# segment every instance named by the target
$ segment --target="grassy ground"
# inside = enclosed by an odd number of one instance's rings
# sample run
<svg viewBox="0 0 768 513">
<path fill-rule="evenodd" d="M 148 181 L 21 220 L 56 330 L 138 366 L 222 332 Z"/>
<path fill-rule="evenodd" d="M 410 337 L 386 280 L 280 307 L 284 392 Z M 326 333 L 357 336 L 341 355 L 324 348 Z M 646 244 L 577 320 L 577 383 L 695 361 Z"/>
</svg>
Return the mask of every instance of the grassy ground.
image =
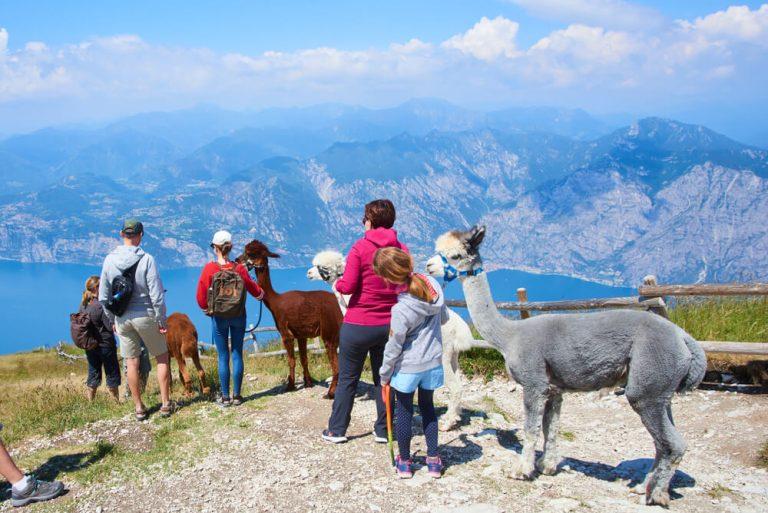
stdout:
<svg viewBox="0 0 768 513">
<path fill-rule="evenodd" d="M 85 400 L 86 363 L 82 361 L 70 362 L 60 357 L 53 351 L 36 351 L 0 357 L 0 420 L 5 426 L 1 437 L 12 448 L 19 448 L 17 456 L 22 467 L 43 478 L 62 478 L 84 484 L 116 476 L 133 479 L 137 469 L 155 468 L 169 461 L 190 460 L 215 445 L 214 434 L 210 429 L 210 418 L 235 430 L 251 427 L 237 425 L 236 416 L 225 410 L 212 409 L 205 398 L 189 401 L 184 398 L 175 362 L 171 362 L 174 381 L 173 396 L 183 407 L 169 419 L 154 417 L 140 428 L 148 441 L 142 449 L 127 448 L 118 443 L 96 442 L 91 438 L 62 442 L 51 448 L 34 449 L 36 437 L 52 437 L 102 419 L 119 419 L 132 429 L 139 424 L 131 420 L 132 402 L 114 403 L 102 388 L 95 402 Z M 757 341 L 768 341 L 768 301 L 728 300 L 682 303 L 670 311 L 672 319 L 699 339 Z M 265 358 L 247 357 L 243 393 L 246 397 L 281 384 L 287 374 L 287 363 L 284 356 Z M 488 380 L 505 373 L 502 356 L 495 351 L 476 349 L 460 356 L 461 369 L 469 376 L 480 376 Z M 310 355 L 310 366 L 315 381 L 323 381 L 331 375 L 325 355 Z M 215 354 L 203 354 L 203 363 L 215 394 L 218 388 Z M 157 385 L 153 371 L 144 399 L 150 408 L 157 407 Z M 263 408 L 265 398 L 245 402 L 246 408 Z M 762 461 L 768 467 L 768 443 L 762 453 Z M 363 378 L 370 380 L 370 368 L 366 366 Z M 297 379 L 301 383 L 301 368 L 297 361 Z M 67 348 L 71 353 L 79 353 L 76 348 Z"/>
<path fill-rule="evenodd" d="M 739 299 L 729 298 L 724 299 L 692 300 L 678 302 L 676 306 L 670 309 L 670 319 L 688 332 L 698 340 L 737 341 L 750 342 L 768 342 L 768 298 L 754 299 Z"/>
</svg>

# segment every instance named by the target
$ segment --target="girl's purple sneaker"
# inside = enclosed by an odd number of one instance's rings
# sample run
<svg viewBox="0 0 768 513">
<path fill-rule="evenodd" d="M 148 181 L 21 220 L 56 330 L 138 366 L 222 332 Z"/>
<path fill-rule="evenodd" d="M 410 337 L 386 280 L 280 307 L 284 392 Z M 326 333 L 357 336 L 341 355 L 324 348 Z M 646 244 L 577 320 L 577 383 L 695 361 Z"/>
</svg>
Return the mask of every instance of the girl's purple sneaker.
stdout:
<svg viewBox="0 0 768 513">
<path fill-rule="evenodd" d="M 426 460 L 428 471 L 428 476 L 435 478 L 440 478 L 442 474 L 443 466 L 440 456 L 435 457 L 427 457 Z"/>
<path fill-rule="evenodd" d="M 410 459 L 404 460 L 398 455 L 396 458 L 396 469 L 398 477 L 402 479 L 408 479 L 413 477 L 412 467 L 411 469 L 412 462 Z"/>
</svg>

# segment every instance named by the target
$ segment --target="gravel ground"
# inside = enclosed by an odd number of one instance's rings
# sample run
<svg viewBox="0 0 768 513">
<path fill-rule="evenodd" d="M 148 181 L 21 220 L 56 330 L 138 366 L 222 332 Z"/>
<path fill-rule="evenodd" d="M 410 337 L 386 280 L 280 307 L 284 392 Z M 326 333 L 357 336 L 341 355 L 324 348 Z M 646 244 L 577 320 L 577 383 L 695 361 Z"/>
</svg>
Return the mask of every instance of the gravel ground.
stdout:
<svg viewBox="0 0 768 513">
<path fill-rule="evenodd" d="M 59 500 L 62 509 L 86 512 L 201 511 L 371 512 L 386 511 L 443 512 L 510 512 L 653 511 L 628 489 L 643 478 L 653 455 L 651 439 L 622 395 L 568 394 L 563 405 L 560 451 L 564 458 L 557 476 L 542 476 L 530 483 L 509 478 L 511 464 L 520 449 L 516 434 L 522 423 L 522 394 L 501 381 L 486 384 L 473 380 L 465 389 L 465 418 L 459 430 L 440 434 L 441 450 L 448 469 L 441 480 L 430 479 L 422 468 L 425 448 L 421 435 L 415 439 L 417 471 L 413 480 L 397 480 L 389 463 L 387 447 L 375 444 L 370 432 L 375 415 L 369 387 L 356 403 L 347 444 L 329 445 L 319 438 L 327 419 L 331 402 L 320 398 L 324 390 L 320 387 L 268 397 L 265 408 L 236 408 L 240 428 L 210 419 L 214 442 L 194 464 L 168 472 L 145 470 L 133 481 L 110 479 L 84 488 L 73 484 L 70 494 Z M 768 472 L 756 466 L 758 448 L 768 440 L 768 397 L 720 392 L 699 391 L 674 399 L 675 418 L 689 446 L 673 484 L 671 510 L 698 512 L 764 512 L 768 510 Z M 148 428 L 126 419 L 98 424 L 98 431 L 123 437 L 134 431 L 143 441 Z M 61 441 L 77 440 L 82 433 L 62 435 Z M 439 391 L 438 402 L 445 402 L 445 391 Z M 217 408 L 207 404 L 200 414 Z M 139 451 L 145 444 L 142 440 L 133 447 Z"/>
</svg>

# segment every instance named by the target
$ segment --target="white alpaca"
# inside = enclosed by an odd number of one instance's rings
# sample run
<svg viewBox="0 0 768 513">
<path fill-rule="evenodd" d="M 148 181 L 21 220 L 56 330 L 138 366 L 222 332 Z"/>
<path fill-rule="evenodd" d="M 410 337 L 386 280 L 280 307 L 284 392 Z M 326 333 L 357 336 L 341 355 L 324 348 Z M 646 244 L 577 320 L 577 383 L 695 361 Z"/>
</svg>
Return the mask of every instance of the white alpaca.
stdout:
<svg viewBox="0 0 768 513">
<path fill-rule="evenodd" d="M 449 321 L 442 326 L 443 348 L 442 362 L 444 371 L 446 385 L 449 391 L 449 402 L 448 409 L 441 422 L 441 430 L 445 431 L 450 430 L 457 426 L 461 418 L 462 375 L 458 363 L 459 353 L 476 347 L 483 348 L 493 348 L 482 340 L 475 340 L 467 323 L 457 314 L 449 309 Z M 317 254 L 312 261 L 313 266 L 307 270 L 307 277 L 311 280 L 324 281 L 330 285 L 339 299 L 340 308 L 345 314 L 348 303 L 349 296 L 343 296 L 335 291 L 334 284 L 343 275 L 345 264 L 344 255 L 335 251 L 324 251 Z M 429 260 L 427 264 L 427 272 L 438 279 L 443 279 L 445 272 L 442 261 L 439 256 Z"/>
</svg>

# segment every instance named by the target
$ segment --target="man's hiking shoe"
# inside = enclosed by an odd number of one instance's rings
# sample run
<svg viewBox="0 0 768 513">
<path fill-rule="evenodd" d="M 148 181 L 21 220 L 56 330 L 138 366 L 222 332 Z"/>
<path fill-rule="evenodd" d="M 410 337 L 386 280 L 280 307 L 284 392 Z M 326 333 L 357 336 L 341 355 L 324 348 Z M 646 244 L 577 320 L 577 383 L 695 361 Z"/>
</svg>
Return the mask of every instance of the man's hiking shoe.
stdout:
<svg viewBox="0 0 768 513">
<path fill-rule="evenodd" d="M 439 478 L 442 476 L 443 466 L 440 456 L 435 457 L 427 457 L 426 460 L 428 471 L 428 476 L 435 478 Z"/>
<path fill-rule="evenodd" d="M 21 507 L 32 503 L 50 500 L 57 497 L 63 493 L 65 489 L 64 485 L 59 481 L 47 482 L 38 480 L 32 476 L 28 476 L 28 483 L 26 488 L 19 492 L 12 488 L 12 505 L 15 507 Z"/>
<path fill-rule="evenodd" d="M 243 399 L 242 396 L 237 395 L 233 397 L 232 401 L 232 405 L 235 406 L 239 406 L 243 403 Z"/>
<path fill-rule="evenodd" d="M 412 465 L 412 461 L 410 459 L 404 460 L 398 455 L 396 458 L 396 471 L 399 478 L 404 479 L 409 479 L 413 477 Z"/>
<path fill-rule="evenodd" d="M 374 432 L 374 439 L 375 443 L 384 444 L 388 442 L 388 439 L 386 434 L 378 434 Z"/>
<path fill-rule="evenodd" d="M 325 441 L 336 444 L 341 443 L 347 442 L 348 438 L 343 435 L 338 435 L 326 429 L 322 433 L 322 437 Z"/>
</svg>

